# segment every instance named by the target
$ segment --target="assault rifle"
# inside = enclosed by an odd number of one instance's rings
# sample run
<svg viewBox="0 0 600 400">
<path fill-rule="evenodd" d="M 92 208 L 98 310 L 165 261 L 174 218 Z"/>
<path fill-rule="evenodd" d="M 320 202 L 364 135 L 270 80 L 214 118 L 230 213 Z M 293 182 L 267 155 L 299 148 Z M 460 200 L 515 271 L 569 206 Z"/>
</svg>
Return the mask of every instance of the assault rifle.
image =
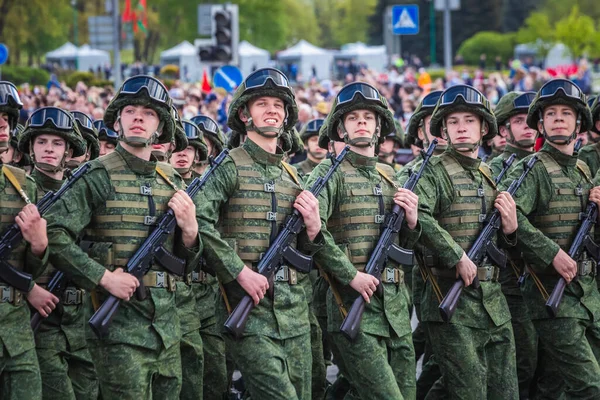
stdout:
<svg viewBox="0 0 600 400">
<path fill-rule="evenodd" d="M 18 224 L 14 223 L 4 231 L 0 237 L 0 280 L 22 292 L 28 292 L 32 279 L 31 275 L 15 269 L 7 260 L 10 253 L 21 243 L 23 236 Z M 64 183 L 59 190 L 55 192 L 51 191 L 47 192 L 38 202 L 36 206 L 40 215 L 43 216 L 48 210 L 54 204 L 63 196 L 65 192 L 71 188 L 75 182 L 85 174 L 91 166 L 87 163 L 76 170 Z M 21 194 L 26 200 L 26 194 Z"/>
<path fill-rule="evenodd" d="M 499 209 L 494 209 L 486 224 L 482 230 L 467 254 L 469 258 L 476 266 L 480 266 L 488 257 L 499 267 L 503 269 L 506 265 L 507 258 L 505 253 L 497 248 L 493 242 L 493 238 L 501 225 L 501 219 Z M 439 308 L 442 319 L 446 322 L 450 321 L 456 309 L 458 301 L 463 290 L 464 284 L 463 279 L 459 277 L 452 286 L 440 304 Z M 510 185 L 507 191 L 513 197 L 529 172 L 538 160 L 537 156 L 533 156 L 524 166 L 524 170 L 518 179 L 513 181 Z M 505 169 L 509 168 L 506 165 Z M 474 279 L 473 284 L 476 284 Z"/>
<path fill-rule="evenodd" d="M 580 226 L 569 250 L 569 256 L 574 260 L 578 260 L 585 250 L 594 261 L 600 261 L 600 248 L 589 235 L 591 229 L 596 223 L 598 215 L 598 209 L 596 203 L 589 201 Z M 562 300 L 566 286 L 565 278 L 561 277 L 554 288 L 545 305 L 547 311 L 552 318 L 556 317 L 558 313 L 558 309 Z"/>
<path fill-rule="evenodd" d="M 305 272 L 310 272 L 310 266 L 312 263 L 312 257 L 305 256 L 292 247 L 291 244 L 303 227 L 304 221 L 302 216 L 298 210 L 294 209 L 285 222 L 280 232 L 258 264 L 257 271 L 271 282 L 274 275 L 285 259 L 293 265 L 299 261 L 303 264 L 308 263 L 309 267 Z M 255 306 L 253 300 L 249 295 L 245 295 L 229 316 L 224 325 L 227 331 L 232 334 L 238 339 L 242 336 L 250 313 Z M 313 184 L 309 191 L 317 198 L 320 193 L 343 160 L 349 150 L 349 146 L 346 146 L 335 159 L 332 159 L 332 164 L 328 171 L 323 177 L 319 177 Z"/>
<path fill-rule="evenodd" d="M 170 271 L 180 270 L 179 275 L 183 275 L 185 268 L 185 261 L 168 252 L 163 246 L 167 239 L 175 230 L 177 222 L 173 210 L 169 209 L 159 220 L 156 227 L 141 245 L 127 263 L 125 270 L 136 277 L 141 281 L 151 268 L 153 261 Z M 97 336 L 102 339 L 108 336 L 108 328 L 120 304 L 120 299 L 111 294 L 89 320 L 89 325 Z M 187 188 L 186 192 L 190 198 L 194 198 L 229 153 L 227 148 L 220 153 L 206 172 L 200 177 L 196 177 Z M 141 283 L 137 293 L 138 300 L 144 300 L 146 291 Z"/>
<path fill-rule="evenodd" d="M 409 265 L 414 264 L 413 252 L 399 247 L 395 243 L 397 240 L 399 232 L 405 219 L 405 211 L 399 205 L 395 204 L 388 218 L 384 229 L 373 251 L 365 268 L 365 272 L 381 280 L 381 275 L 389 258 L 400 264 Z M 355 340 L 358 334 L 363 315 L 365 308 L 365 301 L 362 296 L 358 296 L 354 301 L 349 311 L 340 328 L 341 332 L 350 340 Z M 422 151 L 423 160 L 417 173 L 412 173 L 403 186 L 406 189 L 413 191 L 430 159 L 439 140 L 435 139 L 431 143 L 426 151 Z M 380 293 L 382 289 L 381 282 L 376 289 Z"/>
</svg>

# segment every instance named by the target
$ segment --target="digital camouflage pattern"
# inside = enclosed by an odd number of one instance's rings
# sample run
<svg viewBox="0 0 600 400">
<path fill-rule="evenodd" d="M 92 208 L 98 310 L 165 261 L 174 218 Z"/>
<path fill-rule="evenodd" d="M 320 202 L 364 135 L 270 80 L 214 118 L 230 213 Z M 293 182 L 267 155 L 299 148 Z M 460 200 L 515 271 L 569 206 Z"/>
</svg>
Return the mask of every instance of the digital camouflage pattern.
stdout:
<svg viewBox="0 0 600 400">
<path fill-rule="evenodd" d="M 385 165 L 376 163 L 377 157 L 366 157 L 350 151 L 318 197 L 325 245 L 323 249 L 315 255 L 314 259 L 336 282 L 344 303 L 349 307 L 358 294 L 348 285 L 358 271 L 363 269 L 379 237 L 381 217 L 391 210 L 395 188 L 381 176 L 376 167 L 380 169 L 393 180 L 393 170 Z M 409 294 L 403 282 L 395 283 L 382 283 L 383 297 L 373 296 L 370 304 L 366 304 L 359 335 L 354 344 L 347 340 L 339 331 L 342 318 L 330 289 L 327 298 L 327 314 L 328 332 L 343 362 L 344 374 L 348 374 L 352 387 L 347 398 L 415 398 L 415 367 L 408 310 Z M 311 174 L 307 182 L 308 187 L 320 176 L 324 175 L 331 166 L 331 160 L 324 160 Z M 406 240 L 405 245 L 410 245 L 410 238 L 418 234 L 403 227 L 400 237 Z M 390 261 L 388 265 L 400 277 L 402 273 L 399 266 Z"/>
<path fill-rule="evenodd" d="M 578 213 L 584 210 L 591 187 L 597 185 L 597 181 L 592 182 L 590 173 L 585 164 L 577 160 L 577 156 L 564 154 L 546 142 L 538 154 L 540 160 L 535 164 L 515 196 L 517 207 L 519 247 L 531 273 L 536 273 L 547 293 L 551 293 L 559 278 L 552 265 L 552 261 L 560 248 L 567 252 L 579 224 Z M 544 356 L 550 369 L 558 370 L 566 385 L 565 393 L 568 398 L 593 398 L 600 395 L 600 368 L 598 362 L 600 351 L 600 298 L 594 273 L 586 273 L 566 287 L 556 320 L 551 319 L 545 309 L 545 300 L 530 275 L 521 288 L 529 312 L 545 351 Z M 521 174 L 524 165 L 531 157 L 526 157 L 514 169 L 504 182 L 508 182 Z"/>
<path fill-rule="evenodd" d="M 85 331 L 87 323 L 85 310 L 89 305 L 90 299 L 88 294 L 71 283 L 66 286 L 65 294 L 61 299 L 55 310 L 42 323 L 35 336 L 37 353 L 42 379 L 42 399 L 86 399 L 95 400 L 98 396 L 98 382 L 94 365 L 85 340 Z M 31 174 L 37 183 L 38 197 L 42 197 L 47 191 L 57 191 L 62 185 L 63 181 L 52 178 L 35 168 Z M 35 282 L 45 288 L 57 270 L 49 263 L 45 271 Z M 70 304 L 66 305 L 65 298 Z"/>
<path fill-rule="evenodd" d="M 2 324 L 0 331 L 0 399 L 22 399 L 41 398 L 42 394 L 40 371 L 35 349 L 34 335 L 30 327 L 30 312 L 23 294 L 1 282 L 0 289 L 11 291 L 16 302 L 0 302 L 0 320 Z M 24 171 L 14 167 L 4 166 L 0 169 L 0 199 L 2 219 L 0 223 L 0 230 L 3 231 L 13 224 L 16 216 L 26 204 L 6 177 L 4 168 L 10 169 L 29 198 L 33 203 L 37 202 L 36 184 L 33 178 L 27 177 Z M 29 246 L 24 241 L 10 253 L 8 260 L 16 269 L 31 273 L 35 279 L 42 273 L 45 260 L 40 260 L 32 255 L 28 250 Z"/>
<path fill-rule="evenodd" d="M 481 279 L 481 288 L 466 287 L 459 300 L 452 321 L 443 324 L 438 308 L 441 300 L 435 293 L 431 280 L 435 279 L 444 296 L 456 280 L 455 267 L 464 252 L 468 251 L 483 225 L 478 214 L 491 212 L 496 194 L 495 186 L 488 167 L 479 160 L 468 157 L 450 147 L 441 156 L 432 158 L 418 182 L 416 192 L 419 197 L 419 222 L 422 232 L 419 244 L 437 251 L 424 261 L 431 276 L 427 282 L 421 300 L 421 320 L 430 336 L 434 354 L 444 378 L 444 384 L 450 397 L 470 398 L 473 388 L 479 394 L 472 398 L 517 398 L 518 394 L 514 354 L 515 350 L 509 310 L 498 281 Z M 514 239 L 510 240 L 499 232 L 499 243 L 504 246 L 514 245 Z M 478 354 L 490 354 L 487 359 Z M 480 383 L 488 381 L 487 388 Z M 477 195 L 483 190 L 483 198 Z M 500 384 L 491 385 L 492 381 Z"/>
<path fill-rule="evenodd" d="M 587 164 L 590 170 L 592 175 L 595 176 L 600 168 L 600 142 L 587 145 L 580 149 L 578 153 L 578 158 Z"/>
</svg>

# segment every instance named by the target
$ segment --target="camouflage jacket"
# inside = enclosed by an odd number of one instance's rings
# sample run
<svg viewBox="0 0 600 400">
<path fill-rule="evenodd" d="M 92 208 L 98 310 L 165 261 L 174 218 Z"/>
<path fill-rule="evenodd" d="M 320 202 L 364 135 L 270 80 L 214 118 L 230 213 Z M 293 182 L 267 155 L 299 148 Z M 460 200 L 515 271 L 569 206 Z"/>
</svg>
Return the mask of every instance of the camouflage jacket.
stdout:
<svg viewBox="0 0 600 400">
<path fill-rule="evenodd" d="M 293 165 L 297 170 L 300 175 L 304 176 L 308 176 L 314 169 L 319 164 L 314 162 L 307 157 L 306 159 L 298 163 Z"/>
<path fill-rule="evenodd" d="M 592 144 L 584 147 L 580 150 L 578 154 L 578 158 L 586 163 L 590 169 L 592 176 L 595 176 L 600 168 L 600 142 L 598 143 Z"/>
<path fill-rule="evenodd" d="M 157 163 L 153 161 L 145 161 L 131 154 L 118 145 L 115 152 L 90 162 L 91 168 L 53 207 L 48 213 L 48 236 L 51 262 L 66 273 L 75 284 L 87 290 L 95 289 L 109 266 L 105 266 L 97 261 L 109 257 L 105 254 L 99 254 L 93 258 L 81 250 L 75 241 L 88 226 L 92 226 L 94 216 L 101 213 L 118 193 L 102 160 L 108 158 L 119 163 L 128 176 L 123 176 L 124 182 L 130 182 L 140 195 L 140 185 L 153 182 L 160 187 L 168 187 L 158 175 L 156 171 Z M 140 301 L 134 296 L 129 302 L 122 302 L 110 328 L 109 342 L 130 344 L 152 349 L 168 348 L 178 343 L 181 336 L 180 327 L 175 305 L 175 293 L 163 288 L 147 288 L 149 295 L 146 300 Z M 172 244 L 175 255 L 186 260 L 187 274 L 200 258 L 200 248 L 186 248 L 180 238 L 180 231 L 176 229 Z M 167 208 L 166 200 L 156 200 L 154 203 L 158 219 Z M 178 187 L 183 187 L 181 176 L 175 173 L 173 180 Z M 86 333 L 87 340 L 96 340 L 96 337 L 89 328 Z M 101 235 L 105 233 L 87 230 L 85 234 Z M 152 270 L 165 271 L 157 264 L 152 264 Z M 145 197 L 159 199 L 154 191 Z M 140 231 L 149 229 L 139 221 Z M 134 242 L 141 242 L 145 238 L 136 236 Z M 169 169 L 169 165 L 161 164 L 162 168 Z M 130 213 L 134 214 L 139 211 L 133 208 Z M 118 203 L 129 204 L 126 200 Z M 118 228 L 116 221 L 112 226 Z M 137 196 L 131 189 L 132 196 Z M 120 261 L 113 261 L 121 266 Z M 169 194 L 175 190 L 169 189 Z"/>
<path fill-rule="evenodd" d="M 376 166 L 383 167 L 377 161 L 377 157 L 366 157 L 350 151 L 319 196 L 320 215 L 322 222 L 322 231 L 325 241 L 324 249 L 315 255 L 314 260 L 326 272 L 331 276 L 342 297 L 344 303 L 348 309 L 358 294 L 349 285 L 356 275 L 358 268 L 362 270 L 378 240 L 379 232 L 375 230 L 375 235 L 368 233 L 373 224 L 368 222 L 353 222 L 351 217 L 342 227 L 347 231 L 364 231 L 363 242 L 357 246 L 356 254 L 350 239 L 336 240 L 332 226 L 333 220 L 339 220 L 344 208 L 351 209 L 352 207 L 342 207 L 341 202 L 348 201 L 347 196 L 354 197 L 361 202 L 374 202 L 373 213 L 377 209 L 378 197 L 384 200 L 383 206 L 386 214 L 390 212 L 393 206 L 392 197 L 396 190 L 377 170 Z M 374 296 L 366 306 L 361 325 L 363 331 L 379 336 L 390 337 L 394 331 L 399 337 L 411 332 L 410 322 L 407 310 L 409 295 L 404 284 L 382 283 L 384 297 Z M 343 318 L 331 298 L 328 302 L 328 331 L 338 332 Z M 419 236 L 419 226 L 411 232 L 404 223 L 400 235 L 400 245 L 409 249 Z M 348 172 L 359 174 L 368 181 L 371 186 L 363 191 L 349 188 Z M 307 182 L 308 187 L 320 176 L 325 175 L 331 166 L 331 160 L 324 160 L 311 174 Z M 376 185 L 381 187 L 385 196 L 373 196 L 373 189 Z M 398 265 L 390 260 L 386 267 L 398 269 Z M 387 176 L 393 180 L 392 168 L 388 167 L 383 169 L 390 172 Z M 369 216 L 355 218 L 362 221 Z M 358 180 L 352 176 L 352 182 Z M 361 260 L 353 263 L 352 259 Z M 391 196 L 385 195 L 387 191 Z"/>
<path fill-rule="evenodd" d="M 246 293 L 236 280 L 245 264 L 236 251 L 221 235 L 218 225 L 236 221 L 224 221 L 223 217 L 229 206 L 229 201 L 239 190 L 239 176 L 237 167 L 230 155 L 215 171 L 198 197 L 199 201 L 199 230 L 204 246 L 203 256 L 208 264 L 214 269 L 220 282 L 224 285 L 230 305 L 234 308 Z M 251 312 L 245 330 L 246 336 L 259 334 L 278 339 L 284 339 L 298 336 L 309 332 L 307 294 L 304 289 L 303 280 L 309 280 L 308 275 L 297 272 L 297 284 L 290 284 L 284 281 L 274 281 L 273 299 L 267 296 Z M 241 147 L 252 159 L 254 169 L 260 171 L 260 178 L 266 182 L 280 180 L 283 174 L 287 174 L 282 165 L 283 153 L 271 154 L 248 138 Z M 309 255 L 315 253 L 321 246 L 320 234 L 313 243 L 309 241 L 304 229 L 298 236 L 298 250 Z M 226 313 L 222 301 L 219 305 L 218 317 L 224 320 Z M 264 246 L 263 253 L 268 248 Z M 257 265 L 248 265 L 249 268 Z"/>
<path fill-rule="evenodd" d="M 503 162 L 507 160 L 512 154 L 516 154 L 516 157 L 512 165 L 512 166 L 516 165 L 518 161 L 533 153 L 520 149 L 511 145 L 512 144 L 507 144 L 503 153 L 495 157 L 489 162 L 487 163 L 492 171 L 494 178 L 498 175 L 504 167 Z"/>
</svg>

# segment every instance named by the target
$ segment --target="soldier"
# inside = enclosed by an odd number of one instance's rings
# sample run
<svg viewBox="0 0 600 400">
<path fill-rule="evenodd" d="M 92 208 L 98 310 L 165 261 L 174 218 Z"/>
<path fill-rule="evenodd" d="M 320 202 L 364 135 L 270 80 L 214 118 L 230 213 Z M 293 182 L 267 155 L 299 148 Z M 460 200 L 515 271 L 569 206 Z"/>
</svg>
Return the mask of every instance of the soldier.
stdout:
<svg viewBox="0 0 600 400">
<path fill-rule="evenodd" d="M 297 399 L 310 398 L 311 382 L 311 355 L 306 349 L 310 346 L 310 330 L 306 295 L 303 282 L 308 279 L 308 275 L 288 265 L 281 266 L 274 278 L 272 296 L 265 297 L 269 284 L 264 276 L 254 271 L 261 256 L 277 234 L 277 228 L 294 207 L 302 214 L 306 228 L 298 237 L 298 249 L 309 254 L 319 249 L 320 236 L 320 222 L 317 201 L 309 191 L 303 191 L 294 168 L 282 162 L 283 152 L 277 145 L 280 137 L 296 124 L 297 110 L 293 92 L 286 77 L 277 69 L 265 68 L 256 71 L 249 75 L 236 91 L 229 109 L 228 125 L 235 132 L 245 132 L 247 138 L 241 147 L 233 149 L 208 181 L 200 196 L 199 219 L 206 263 L 214 268 L 220 282 L 224 287 L 224 301 L 218 304 L 218 314 L 222 323 L 227 314 L 225 309 L 226 301 L 233 309 L 245 294 L 251 296 L 256 306 L 250 313 L 243 337 L 235 342 L 231 334 L 224 334 L 226 345 L 242 375 L 252 398 L 263 399 Z"/>
<path fill-rule="evenodd" d="M 172 209 L 177 222 L 177 229 L 164 245 L 166 249 L 185 261 L 184 273 L 191 272 L 190 268 L 197 263 L 200 255 L 200 245 L 194 203 L 182 189 L 184 182 L 170 165 L 151 161 L 151 145 L 155 143 L 171 143 L 175 134 L 175 126 L 171 110 L 171 100 L 165 87 L 153 77 L 141 75 L 126 80 L 106 109 L 105 122 L 107 127 L 119 133 L 119 144 L 114 152 L 90 162 L 90 169 L 53 207 L 48 216 L 48 226 L 51 262 L 65 271 L 76 284 L 88 290 L 95 290 L 99 284 L 106 290 L 99 293 L 100 300 L 106 297 L 106 291 L 123 300 L 112 322 L 109 336 L 103 340 L 96 337 L 90 329 L 86 329 L 86 338 L 97 372 L 103 399 L 178 398 L 181 385 L 180 339 L 181 331 L 175 300 L 176 281 L 171 271 L 157 263 L 153 263 L 149 272 L 143 277 L 141 290 L 145 291 L 145 299 L 139 294 L 131 298 L 140 283 L 134 276 L 123 272 L 123 268 L 168 207 Z M 91 245 L 86 255 L 73 240 L 83 233 Z"/>
<path fill-rule="evenodd" d="M 514 202 L 509 194 L 504 192 L 496 196 L 497 190 L 489 168 L 476 157 L 482 142 L 491 140 L 497 133 L 496 121 L 486 98 L 472 86 L 458 85 L 448 89 L 441 94 L 430 120 L 431 135 L 447 138 L 448 148 L 441 156 L 432 158 L 416 188 L 420 199 L 419 220 L 422 230 L 420 245 L 434 250 L 423 260 L 429 275 L 421 301 L 421 319 L 430 338 L 434 355 L 442 373 L 444 386 L 450 398 L 518 398 L 515 358 L 515 348 L 509 310 L 498 281 L 499 268 L 486 262 L 478 266 L 469 259 L 466 253 L 472 245 L 484 223 L 485 217 L 495 207 L 501 211 L 502 225 L 497 238 L 501 245 L 515 246 L 516 214 Z M 438 307 L 443 297 L 458 277 L 464 281 L 465 288 L 450 323 L 442 322 Z M 482 284 L 478 289 L 470 285 L 476 276 Z M 443 382 L 438 380 L 436 386 Z"/>
<path fill-rule="evenodd" d="M 8 399 L 38 399 L 42 397 L 42 392 L 39 366 L 35 350 L 34 336 L 30 326 L 30 312 L 23 299 L 24 294 L 31 299 L 30 303 L 45 317 L 55 308 L 58 299 L 31 281 L 28 288 L 17 289 L 0 279 L 0 318 L 2 325 L 0 332 L 0 397 Z M 45 230 L 46 221 L 41 218 L 36 206 L 28 203 L 37 201 L 37 194 L 34 180 L 26 175 L 24 171 L 8 165 L 3 165 L 0 169 L 0 202 L 2 202 L 0 228 L 3 232 L 16 222 L 19 227 L 24 239 L 10 254 L 5 260 L 16 270 L 30 272 L 35 279 L 42 272 L 46 256 L 45 250 L 47 241 Z M 0 152 L 6 151 L 9 145 L 11 131 L 16 128 L 20 110 L 22 106 L 16 87 L 11 82 L 0 82 Z M 5 274 L 8 267 L 1 266 Z"/>
<path fill-rule="evenodd" d="M 554 370 L 565 385 L 564 395 L 568 398 L 600 398 L 600 367 L 598 363 L 600 336 L 600 324 L 595 316 L 600 312 L 600 296 L 596 283 L 596 265 L 585 252 L 580 259 L 574 260 L 567 254 L 579 225 L 579 214 L 584 211 L 588 200 L 598 203 L 600 188 L 592 186 L 597 185 L 585 163 L 577 160 L 577 154 L 573 151 L 577 132 L 589 130 L 592 125 L 592 117 L 582 92 L 573 82 L 563 79 L 555 79 L 544 84 L 537 94 L 529 108 L 527 119 L 528 126 L 542 133 L 546 141 L 536 156 L 539 160 L 527 176 L 516 195 L 519 244 L 529 275 L 521 288 L 529 313 L 538 334 L 545 360 L 550 370 Z M 561 276 L 570 284 L 566 287 L 557 317 L 552 320 L 545 308 L 546 299 Z M 530 156 L 523 159 L 504 182 L 509 182 L 521 173 L 523 164 L 529 161 Z M 556 392 L 552 396 L 557 396 L 562 393 Z"/>
<path fill-rule="evenodd" d="M 588 132 L 588 137 L 591 144 L 582 148 L 579 152 L 579 159 L 585 162 L 588 166 L 591 172 L 592 176 L 595 176 L 600 168 L 600 97 L 596 97 L 594 101 L 590 107 L 592 116 L 592 125 Z"/>
<path fill-rule="evenodd" d="M 204 133 L 204 141 L 208 150 L 208 156 L 207 160 L 199 162 L 195 167 L 195 172 L 201 175 L 208 166 L 208 159 L 215 157 L 221 153 L 225 146 L 225 137 L 218 124 L 210 117 L 203 115 L 197 115 L 190 120 Z M 246 136 L 245 135 L 237 133 L 241 138 Z M 233 132 L 232 137 L 234 136 L 235 132 Z M 241 143 L 245 140 L 244 138 Z"/>
<path fill-rule="evenodd" d="M 321 148 L 318 144 L 319 131 L 324 121 L 323 119 L 314 119 L 307 122 L 301 129 L 300 134 L 302 141 L 307 150 L 307 158 L 303 161 L 294 165 L 300 174 L 307 176 L 320 162 L 326 158 L 327 153 L 325 149 Z"/>
<path fill-rule="evenodd" d="M 18 124 L 11 132 L 9 146 L 6 151 L 0 154 L 0 159 L 3 164 L 8 164 L 20 168 L 24 170 L 28 173 L 30 173 L 32 164 L 29 155 L 21 153 L 18 149 L 18 140 L 20 136 L 24 129 L 24 125 Z"/>
<path fill-rule="evenodd" d="M 491 148 L 491 153 L 488 155 L 483 157 L 483 162 L 490 163 L 494 159 L 503 153 L 505 149 L 507 141 L 505 137 L 501 135 L 497 135 L 492 139 L 486 142 Z"/>
<path fill-rule="evenodd" d="M 385 139 L 378 147 L 377 153 L 379 162 L 391 166 L 397 173 L 403 166 L 395 162 L 396 155 L 403 146 L 404 132 L 401 125 L 395 121 L 395 130 L 387 135 Z"/>
<path fill-rule="evenodd" d="M 373 296 L 379 281 L 371 275 L 361 272 L 378 240 L 382 223 L 395 202 L 406 210 L 406 220 L 399 237 L 408 238 L 416 227 L 417 195 L 405 189 L 396 190 L 393 168 L 376 162 L 375 149 L 394 128 L 394 121 L 386 101 L 373 86 L 358 81 L 341 89 L 332 105 L 332 110 L 321 129 L 332 140 L 349 144 L 351 150 L 321 193 L 319 201 L 325 247 L 313 257 L 323 270 L 328 273 L 344 304 L 351 305 L 358 294 L 363 296 L 367 303 L 358 337 L 353 343 L 338 331 L 342 321 L 331 287 L 327 299 L 328 333 L 345 366 L 343 372 L 351 382 L 351 389 L 345 398 L 376 398 L 411 399 L 415 397 L 415 365 L 408 311 L 409 294 L 403 282 L 403 271 L 393 261 L 389 261 L 382 277 L 382 296 Z M 308 186 L 329 169 L 331 162 L 327 160 L 315 168 L 307 181 Z"/>
<path fill-rule="evenodd" d="M 37 356 L 39 361 L 43 388 L 42 399 L 96 399 L 98 395 L 98 382 L 93 362 L 85 341 L 85 308 L 90 300 L 86 292 L 71 281 L 66 286 L 57 308 L 42 324 L 35 335 Z M 31 176 L 35 179 L 39 198 L 49 191 L 57 191 L 62 186 L 69 159 L 85 157 L 86 145 L 81 135 L 78 124 L 70 113 L 57 107 L 45 107 L 35 111 L 29 119 L 18 143 L 19 151 L 30 154 L 34 164 Z M 45 289 L 56 271 L 50 264 L 35 282 Z"/>
<path fill-rule="evenodd" d="M 118 143 L 118 134 L 111 129 L 107 128 L 103 120 L 97 120 L 92 123 L 98 134 L 99 148 L 99 156 L 103 156 L 107 154 L 112 153 L 115 149 Z"/>
<path fill-rule="evenodd" d="M 80 134 L 85 141 L 86 145 L 85 153 L 78 157 L 69 157 L 67 161 L 67 168 L 74 170 L 82 164 L 90 160 L 96 159 L 100 154 L 100 144 L 98 138 L 98 133 L 95 128 L 91 119 L 88 115 L 78 111 L 72 111 L 71 114 L 72 114 L 79 129 Z"/>
<path fill-rule="evenodd" d="M 517 282 L 524 269 L 522 257 L 516 249 L 509 249 L 509 265 L 505 268 L 500 270 L 499 280 L 511 313 L 511 321 L 515 338 L 517 366 L 517 374 L 519 382 L 519 398 L 524 399 L 530 398 L 530 391 L 536 370 L 538 346 L 535 329 L 529 317 L 525 303 Z M 507 142 L 503 153 L 494 158 L 489 164 L 495 178 L 504 168 L 503 162 L 507 160 L 515 153 L 515 158 L 511 168 L 507 172 L 505 176 L 516 166 L 519 161 L 534 152 L 534 145 L 538 135 L 537 131 L 529 127 L 526 122 L 529 106 L 535 96 L 535 92 L 509 92 L 501 98 L 495 109 L 495 113 L 499 134 L 505 138 Z"/>
</svg>

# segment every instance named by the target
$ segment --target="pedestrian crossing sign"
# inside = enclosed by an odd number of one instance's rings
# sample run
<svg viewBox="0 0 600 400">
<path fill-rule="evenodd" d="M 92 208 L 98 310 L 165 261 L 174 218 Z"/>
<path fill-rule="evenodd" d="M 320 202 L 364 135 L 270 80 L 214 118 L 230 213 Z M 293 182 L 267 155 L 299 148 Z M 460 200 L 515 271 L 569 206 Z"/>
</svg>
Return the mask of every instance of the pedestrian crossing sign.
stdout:
<svg viewBox="0 0 600 400">
<path fill-rule="evenodd" d="M 418 5 L 397 5 L 392 7 L 392 31 L 394 35 L 413 35 L 419 33 L 419 20 Z"/>
</svg>

